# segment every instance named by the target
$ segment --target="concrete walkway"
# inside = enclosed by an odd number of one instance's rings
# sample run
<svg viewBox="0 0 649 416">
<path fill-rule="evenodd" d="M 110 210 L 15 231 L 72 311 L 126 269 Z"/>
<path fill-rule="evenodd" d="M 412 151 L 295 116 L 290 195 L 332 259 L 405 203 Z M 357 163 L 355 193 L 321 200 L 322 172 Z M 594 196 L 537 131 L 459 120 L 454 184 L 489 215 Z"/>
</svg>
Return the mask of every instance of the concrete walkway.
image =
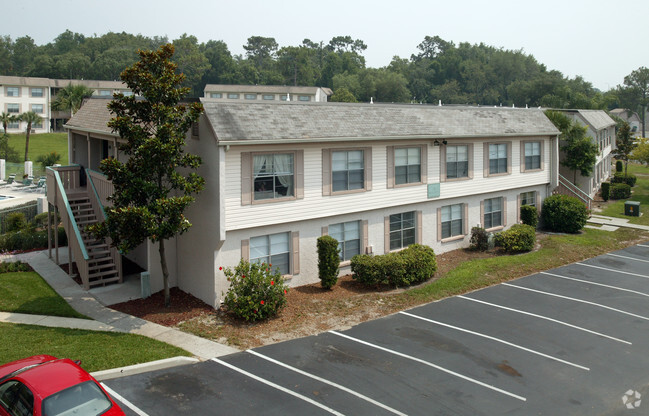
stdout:
<svg viewBox="0 0 649 416">
<path fill-rule="evenodd" d="M 587 222 L 591 224 L 597 224 L 602 227 L 596 227 L 592 226 L 588 228 L 594 228 L 603 229 L 607 231 L 613 231 L 619 228 L 631 228 L 640 230 L 649 231 L 649 226 L 634 224 L 629 223 L 629 219 L 612 217 L 605 216 L 599 215 L 592 215 Z"/>
<path fill-rule="evenodd" d="M 27 263 L 48 282 L 50 286 L 78 312 L 93 319 L 89 320 L 9 313 L 0 313 L 0 322 L 18 323 L 56 327 L 60 327 L 122 332 L 143 335 L 184 349 L 202 360 L 238 352 L 237 349 L 171 328 L 160 325 L 110 309 L 101 304 L 90 292 L 85 291 L 80 287 L 52 260 L 47 255 L 47 250 L 10 256 L 6 255 L 0 257 L 1 261 L 13 261 L 20 260 Z"/>
</svg>

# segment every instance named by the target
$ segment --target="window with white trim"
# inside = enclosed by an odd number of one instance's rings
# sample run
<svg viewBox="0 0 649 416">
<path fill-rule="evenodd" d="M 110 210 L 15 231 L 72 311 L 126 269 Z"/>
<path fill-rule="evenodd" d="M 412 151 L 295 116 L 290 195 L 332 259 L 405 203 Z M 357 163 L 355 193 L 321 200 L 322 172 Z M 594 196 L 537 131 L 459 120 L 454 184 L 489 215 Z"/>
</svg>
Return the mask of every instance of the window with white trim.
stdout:
<svg viewBox="0 0 649 416">
<path fill-rule="evenodd" d="M 307 95 L 300 95 L 298 98 L 298 100 L 303 102 L 307 102 L 311 100 L 311 97 Z"/>
<path fill-rule="evenodd" d="M 13 120 L 15 121 L 11 121 L 7 124 L 7 128 L 10 129 L 19 129 L 20 127 L 20 120 Z"/>
<path fill-rule="evenodd" d="M 257 98 L 257 94 L 249 93 L 248 93 L 244 95 L 244 98 L 247 100 L 256 100 Z"/>
<path fill-rule="evenodd" d="M 294 166 L 294 153 L 288 153 L 284 154 L 262 154 L 253 156 L 253 184 L 254 190 L 253 197 L 255 201 L 270 199 L 276 199 L 288 197 L 292 197 L 295 195 Z"/>
<path fill-rule="evenodd" d="M 227 96 L 228 99 L 239 99 L 239 96 L 241 96 L 237 93 L 228 93 Z"/>
<path fill-rule="evenodd" d="M 36 87 L 38 88 L 31 88 L 30 91 L 31 97 L 43 97 L 44 93 L 42 88 Z"/>
<path fill-rule="evenodd" d="M 394 152 L 395 164 L 395 185 L 398 185 L 412 183 L 421 183 L 421 147 L 409 147 L 407 148 L 395 148 Z"/>
<path fill-rule="evenodd" d="M 133 92 L 130 90 L 122 90 L 124 91 L 119 91 L 121 92 L 123 96 L 127 97 L 129 96 L 133 96 Z"/>
<path fill-rule="evenodd" d="M 503 200 L 500 196 L 499 198 L 486 199 L 484 202 L 484 228 L 488 229 L 496 227 L 499 227 L 503 225 Z"/>
<path fill-rule="evenodd" d="M 334 192 L 351 190 L 364 189 L 365 185 L 364 158 L 364 150 L 350 150 L 346 151 L 331 151 L 332 171 L 332 191 Z"/>
<path fill-rule="evenodd" d="M 390 250 L 396 250 L 407 247 L 416 242 L 416 215 L 415 211 L 389 215 L 390 239 Z"/>
<path fill-rule="evenodd" d="M 526 205 L 528 205 L 536 207 L 536 194 L 535 190 L 530 192 L 524 192 L 520 194 L 520 204 L 521 206 Z"/>
<path fill-rule="evenodd" d="M 19 97 L 20 95 L 20 87 L 6 87 L 6 96 L 9 97 Z"/>
<path fill-rule="evenodd" d="M 492 174 L 508 173 L 508 149 L 506 143 L 501 143 L 497 144 L 489 144 L 489 174 L 494 175 Z"/>
<path fill-rule="evenodd" d="M 329 235 L 338 241 L 338 247 L 340 250 L 340 261 L 348 261 L 355 255 L 361 254 L 361 221 L 351 221 L 342 223 L 334 224 L 329 226 Z"/>
<path fill-rule="evenodd" d="M 112 95 L 112 91 L 110 90 L 99 90 L 98 95 L 104 97 L 110 96 Z"/>
<path fill-rule="evenodd" d="M 536 170 L 541 169 L 541 142 L 525 142 L 524 144 L 525 170 Z"/>
<path fill-rule="evenodd" d="M 43 104 L 31 104 L 31 110 L 36 113 L 39 114 L 43 114 L 43 108 L 44 108 Z"/>
<path fill-rule="evenodd" d="M 469 149 L 468 145 L 448 145 L 446 148 L 446 178 L 448 179 L 469 178 Z"/>
<path fill-rule="evenodd" d="M 20 113 L 20 105 L 16 103 L 8 103 L 7 106 L 7 112 L 11 114 L 16 114 Z"/>
<path fill-rule="evenodd" d="M 462 235 L 464 234 L 464 213 L 463 204 L 455 204 L 453 205 L 445 206 L 441 208 L 441 236 L 443 239 Z"/>
<path fill-rule="evenodd" d="M 280 100 L 283 101 L 287 101 L 289 96 L 287 95 L 280 95 Z"/>
<path fill-rule="evenodd" d="M 210 92 L 210 98 L 222 98 L 222 93 L 216 93 L 212 92 L 211 94 Z"/>
<path fill-rule="evenodd" d="M 263 100 L 275 100 L 275 95 L 273 94 L 265 94 L 262 96 Z"/>
<path fill-rule="evenodd" d="M 285 275 L 290 273 L 290 232 L 281 233 L 255 237 L 250 238 L 250 262 L 271 264 L 273 270 L 279 269 L 280 274 Z"/>
</svg>

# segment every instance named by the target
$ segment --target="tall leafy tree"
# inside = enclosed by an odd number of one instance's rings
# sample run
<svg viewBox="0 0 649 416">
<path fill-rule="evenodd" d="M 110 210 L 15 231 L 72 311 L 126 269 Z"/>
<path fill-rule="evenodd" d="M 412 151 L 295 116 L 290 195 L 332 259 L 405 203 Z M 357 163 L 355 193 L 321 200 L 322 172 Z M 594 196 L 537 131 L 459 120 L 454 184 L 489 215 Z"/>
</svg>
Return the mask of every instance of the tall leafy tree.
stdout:
<svg viewBox="0 0 649 416">
<path fill-rule="evenodd" d="M 177 64 L 179 72 L 184 75 L 183 86 L 189 87 L 194 96 L 198 96 L 202 95 L 202 89 L 200 82 L 206 72 L 210 69 L 211 65 L 205 55 L 200 51 L 196 37 L 183 34 L 180 38 L 173 41 L 174 48 L 177 52 L 174 56 L 173 61 Z"/>
<path fill-rule="evenodd" d="M 628 162 L 632 154 L 637 146 L 634 141 L 634 138 L 631 132 L 630 127 L 628 123 L 623 121 L 621 125 L 616 134 L 616 148 L 614 152 L 615 159 L 624 161 L 625 165 L 625 177 L 627 174 Z"/>
<path fill-rule="evenodd" d="M 58 111 L 70 111 L 73 116 L 81 106 L 85 98 L 91 97 L 94 91 L 86 86 L 78 84 L 74 85 L 70 83 L 59 91 L 56 96 L 51 105 L 52 109 Z"/>
<path fill-rule="evenodd" d="M 632 160 L 634 160 L 644 164 L 649 165 L 649 139 L 645 138 L 641 138 L 631 156 Z"/>
<path fill-rule="evenodd" d="M 645 67 L 641 67 L 624 77 L 624 84 L 626 91 L 623 91 L 620 98 L 623 98 L 625 106 L 628 108 L 636 110 L 641 114 L 642 128 L 642 136 L 646 138 L 646 114 L 649 103 L 649 68 Z"/>
<path fill-rule="evenodd" d="M 92 232 L 101 237 L 110 236 L 114 245 L 126 253 L 147 240 L 158 243 L 161 269 L 163 274 L 165 306 L 170 306 L 169 277 L 165 251 L 165 241 L 188 230 L 192 225 L 184 215 L 185 210 L 194 200 L 193 194 L 201 191 L 205 180 L 194 172 L 201 163 L 200 157 L 184 152 L 186 133 L 198 119 L 203 110 L 201 102 L 184 104 L 180 101 L 188 94 L 189 88 L 181 86 L 185 77 L 177 72 L 177 65 L 172 62 L 174 46 L 166 43 L 156 51 L 139 51 L 140 60 L 122 72 L 121 78 L 136 95 L 130 96 L 118 95 L 108 106 L 114 116 L 108 125 L 126 141 L 119 149 L 129 158 L 125 163 L 114 159 L 107 159 L 102 162 L 101 169 L 113 183 L 115 190 L 110 199 L 114 205 L 106 210 L 106 221 L 93 227 Z"/>
<path fill-rule="evenodd" d="M 29 111 L 24 113 L 20 115 L 20 120 L 27 124 L 26 128 L 25 149 L 25 155 L 24 160 L 28 161 L 29 140 L 30 140 L 31 129 L 33 125 L 42 122 L 42 117 L 33 111 Z"/>
</svg>

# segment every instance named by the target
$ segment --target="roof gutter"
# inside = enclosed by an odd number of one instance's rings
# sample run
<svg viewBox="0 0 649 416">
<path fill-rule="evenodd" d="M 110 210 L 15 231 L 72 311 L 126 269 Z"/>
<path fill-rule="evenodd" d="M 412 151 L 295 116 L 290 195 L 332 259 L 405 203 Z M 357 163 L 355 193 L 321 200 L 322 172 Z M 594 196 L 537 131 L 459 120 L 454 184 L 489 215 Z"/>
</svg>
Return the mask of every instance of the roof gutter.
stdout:
<svg viewBox="0 0 649 416">
<path fill-rule="evenodd" d="M 113 132 L 108 132 L 100 130 L 92 129 L 81 127 L 73 126 L 65 124 L 63 126 L 65 129 L 79 131 L 89 133 L 99 134 L 116 137 L 119 138 L 119 134 L 117 134 Z"/>
</svg>

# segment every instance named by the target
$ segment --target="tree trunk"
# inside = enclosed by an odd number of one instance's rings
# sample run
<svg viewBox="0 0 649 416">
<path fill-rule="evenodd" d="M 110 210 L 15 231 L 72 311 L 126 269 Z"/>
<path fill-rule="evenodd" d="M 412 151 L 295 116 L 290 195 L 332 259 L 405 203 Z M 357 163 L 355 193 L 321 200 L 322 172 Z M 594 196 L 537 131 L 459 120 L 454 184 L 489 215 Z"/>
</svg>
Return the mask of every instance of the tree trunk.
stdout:
<svg viewBox="0 0 649 416">
<path fill-rule="evenodd" d="M 576 169 L 572 172 L 574 172 L 573 177 L 573 183 L 577 188 L 578 186 L 576 181 L 577 173 L 577 169 Z"/>
<path fill-rule="evenodd" d="M 24 161 L 28 161 L 28 152 L 30 133 L 31 127 L 31 123 L 28 123 L 26 133 L 25 150 L 25 154 Z"/>
<path fill-rule="evenodd" d="M 170 307 L 170 293 L 168 277 L 168 270 L 166 260 L 164 244 L 164 240 L 160 240 L 159 244 L 159 248 L 160 262 L 163 275 L 164 293 L 164 297 L 165 307 Z"/>
</svg>

